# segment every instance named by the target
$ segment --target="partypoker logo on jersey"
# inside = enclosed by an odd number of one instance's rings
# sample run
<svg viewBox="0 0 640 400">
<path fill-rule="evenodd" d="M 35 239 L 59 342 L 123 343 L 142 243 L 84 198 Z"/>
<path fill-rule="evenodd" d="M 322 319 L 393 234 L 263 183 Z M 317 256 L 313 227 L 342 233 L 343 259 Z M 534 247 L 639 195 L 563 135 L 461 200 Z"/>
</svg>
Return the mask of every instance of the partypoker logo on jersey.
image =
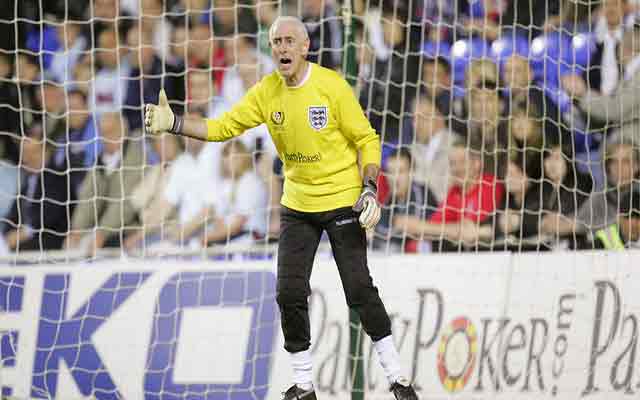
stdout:
<svg viewBox="0 0 640 400">
<path fill-rule="evenodd" d="M 310 126 L 314 129 L 318 131 L 326 127 L 328 122 L 328 106 L 310 106 L 308 109 L 308 115 Z"/>
<path fill-rule="evenodd" d="M 469 380 L 475 366 L 477 349 L 477 333 L 474 325 L 467 317 L 458 317 L 448 326 L 442 338 L 438 349 L 437 364 L 438 372 L 440 380 L 447 391 L 454 393 L 463 389 Z"/>
<path fill-rule="evenodd" d="M 271 119 L 274 124 L 278 125 L 282 125 L 284 121 L 284 113 L 279 111 L 274 111 L 271 115 Z"/>
</svg>

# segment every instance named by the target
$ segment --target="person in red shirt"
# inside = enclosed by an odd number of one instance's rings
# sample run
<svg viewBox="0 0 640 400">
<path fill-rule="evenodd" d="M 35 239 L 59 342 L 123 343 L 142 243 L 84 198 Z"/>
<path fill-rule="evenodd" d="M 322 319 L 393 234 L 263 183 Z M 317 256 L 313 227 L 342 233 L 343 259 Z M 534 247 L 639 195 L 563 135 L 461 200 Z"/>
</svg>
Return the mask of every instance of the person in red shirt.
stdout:
<svg viewBox="0 0 640 400">
<path fill-rule="evenodd" d="M 461 244 L 467 246 L 476 246 L 480 242 L 490 240 L 493 236 L 494 229 L 490 223 L 498 205 L 502 203 L 505 193 L 504 185 L 500 183 L 495 175 L 487 172 L 484 167 L 484 156 L 481 143 L 472 142 L 467 145 L 464 139 L 454 140 L 450 154 L 450 183 L 447 196 L 437 209 L 427 220 L 417 221 L 413 219 L 397 216 L 393 222 L 394 230 L 425 240 L 443 240 L 449 243 Z"/>
<path fill-rule="evenodd" d="M 501 203 L 505 193 L 504 184 L 497 182 L 497 176 L 490 173 L 484 172 L 482 149 L 475 150 L 473 145 L 466 149 L 464 140 L 454 143 L 450 155 L 450 181 L 448 193 L 446 197 L 434 214 L 430 217 L 429 222 L 436 223 L 454 223 L 464 219 L 477 223 L 484 223 L 494 212 L 497 205 Z"/>
</svg>

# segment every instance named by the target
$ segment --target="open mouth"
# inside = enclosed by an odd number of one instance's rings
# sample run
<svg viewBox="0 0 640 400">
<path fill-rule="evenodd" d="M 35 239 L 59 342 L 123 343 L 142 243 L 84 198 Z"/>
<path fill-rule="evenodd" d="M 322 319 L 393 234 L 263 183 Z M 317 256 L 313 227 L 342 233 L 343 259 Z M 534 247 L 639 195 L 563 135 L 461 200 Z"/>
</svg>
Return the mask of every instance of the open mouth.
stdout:
<svg viewBox="0 0 640 400">
<path fill-rule="evenodd" d="M 292 60 L 289 58 L 280 58 L 280 63 L 284 65 L 287 65 L 291 64 Z"/>
</svg>

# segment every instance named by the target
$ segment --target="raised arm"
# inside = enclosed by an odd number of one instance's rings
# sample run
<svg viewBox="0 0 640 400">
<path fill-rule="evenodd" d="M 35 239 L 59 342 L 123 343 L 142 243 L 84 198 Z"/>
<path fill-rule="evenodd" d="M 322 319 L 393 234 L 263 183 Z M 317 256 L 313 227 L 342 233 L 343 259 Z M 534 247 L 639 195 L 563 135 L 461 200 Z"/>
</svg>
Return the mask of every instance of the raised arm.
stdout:
<svg viewBox="0 0 640 400">
<path fill-rule="evenodd" d="M 186 136 L 201 140 L 216 141 L 225 141 L 241 134 L 247 130 L 262 124 L 264 120 L 260 105 L 258 93 L 260 84 L 257 84 L 248 91 L 244 98 L 229 111 L 216 119 L 192 118 L 175 115 L 170 107 L 164 90 L 160 91 L 158 105 L 149 104 L 145 105 L 145 124 L 147 131 L 153 134 L 159 134 L 163 132 L 169 132 Z"/>
</svg>

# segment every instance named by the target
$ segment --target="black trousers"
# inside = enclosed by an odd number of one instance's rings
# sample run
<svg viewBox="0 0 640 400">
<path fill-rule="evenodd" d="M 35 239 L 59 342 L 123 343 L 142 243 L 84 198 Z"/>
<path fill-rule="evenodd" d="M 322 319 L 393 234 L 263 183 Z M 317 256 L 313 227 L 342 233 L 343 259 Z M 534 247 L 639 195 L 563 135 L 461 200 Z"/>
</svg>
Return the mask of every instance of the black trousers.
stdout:
<svg viewBox="0 0 640 400">
<path fill-rule="evenodd" d="M 302 212 L 283 207 L 281 215 L 281 229 L 278 252 L 277 301 L 281 314 L 281 321 L 285 342 L 285 349 L 289 352 L 298 352 L 310 348 L 310 324 L 308 312 L 308 298 L 311 294 L 310 279 L 315 255 L 323 230 L 327 231 L 333 253 L 339 272 L 348 306 L 358 314 L 366 332 L 374 342 L 391 334 L 391 325 L 389 317 L 374 285 L 367 265 L 365 232 L 358 222 L 358 215 L 349 207 L 323 212 L 312 213 Z"/>
</svg>

